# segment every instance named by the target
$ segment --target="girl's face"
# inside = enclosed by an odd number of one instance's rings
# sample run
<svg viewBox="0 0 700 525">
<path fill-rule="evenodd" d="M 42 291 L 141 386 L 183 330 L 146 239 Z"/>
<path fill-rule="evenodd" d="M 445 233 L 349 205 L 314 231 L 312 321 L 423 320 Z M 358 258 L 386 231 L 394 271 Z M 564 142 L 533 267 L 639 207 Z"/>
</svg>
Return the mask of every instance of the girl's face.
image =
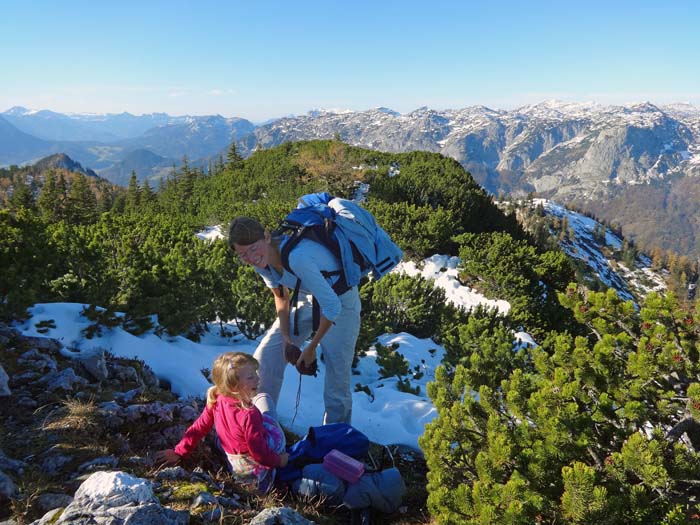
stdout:
<svg viewBox="0 0 700 525">
<path fill-rule="evenodd" d="M 269 256 L 270 242 L 265 238 L 248 245 L 242 245 L 234 244 L 234 249 L 240 260 L 248 264 L 250 264 L 258 268 L 266 268 L 269 264 Z"/>
<path fill-rule="evenodd" d="M 245 364 L 237 372 L 238 383 L 237 388 L 241 400 L 249 401 L 258 394 L 259 378 L 256 367 L 252 364 Z"/>
</svg>

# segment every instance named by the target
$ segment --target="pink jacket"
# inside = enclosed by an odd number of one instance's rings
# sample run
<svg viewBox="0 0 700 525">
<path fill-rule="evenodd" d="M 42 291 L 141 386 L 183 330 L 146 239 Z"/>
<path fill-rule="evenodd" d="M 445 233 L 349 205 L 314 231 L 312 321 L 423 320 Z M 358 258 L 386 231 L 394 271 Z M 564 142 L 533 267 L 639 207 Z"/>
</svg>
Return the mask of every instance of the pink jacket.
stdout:
<svg viewBox="0 0 700 525">
<path fill-rule="evenodd" d="M 263 426 L 262 414 L 256 407 L 246 408 L 242 407 L 239 400 L 225 396 L 219 395 L 213 408 L 206 407 L 196 421 L 188 428 L 183 437 L 174 450 L 179 456 L 187 456 L 192 452 L 201 439 L 205 437 L 214 424 L 224 451 L 230 454 L 246 454 L 251 456 L 257 463 L 270 468 L 279 466 L 281 456 L 270 449 L 267 439 L 267 432 Z"/>
</svg>

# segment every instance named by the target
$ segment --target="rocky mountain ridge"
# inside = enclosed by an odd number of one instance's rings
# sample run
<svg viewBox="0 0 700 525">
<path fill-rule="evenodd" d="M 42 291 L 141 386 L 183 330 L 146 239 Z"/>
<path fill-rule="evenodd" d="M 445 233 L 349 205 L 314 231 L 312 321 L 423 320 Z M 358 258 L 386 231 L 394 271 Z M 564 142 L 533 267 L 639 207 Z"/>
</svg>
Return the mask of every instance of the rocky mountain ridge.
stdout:
<svg viewBox="0 0 700 525">
<path fill-rule="evenodd" d="M 472 173 L 480 184 L 493 193 L 503 190 L 520 194 L 535 191 L 541 195 L 565 200 L 584 195 L 604 195 L 609 185 L 642 184 L 679 174 L 700 175 L 700 110 L 690 105 L 657 106 L 647 103 L 630 106 L 602 106 L 595 104 L 572 104 L 550 101 L 509 111 L 494 110 L 481 106 L 441 111 L 421 108 L 403 115 L 381 108 L 360 112 L 330 112 L 316 111 L 304 116 L 282 119 L 258 128 L 241 144 L 267 147 L 290 141 L 339 137 L 345 142 L 358 146 L 393 152 L 421 149 L 441 153 L 456 159 Z"/>
<path fill-rule="evenodd" d="M 122 121 L 141 126 L 139 135 L 111 142 L 47 141 L 28 134 L 12 124 L 18 119 L 38 125 L 42 113 L 15 108 L 0 115 L 0 164 L 32 162 L 51 153 L 63 152 L 115 183 L 124 184 L 132 168 L 140 180 L 156 180 L 186 157 L 191 165 L 207 167 L 211 161 L 225 155 L 229 144 L 234 141 L 245 157 L 258 148 L 272 147 L 290 141 L 339 138 L 349 144 L 390 152 L 424 150 L 441 153 L 459 161 L 483 187 L 495 195 L 502 192 L 517 197 L 531 193 L 572 205 L 609 223 L 622 226 L 622 232 L 648 250 L 658 247 L 690 255 L 700 255 L 700 210 L 700 108 L 689 104 L 655 105 L 647 102 L 628 106 L 605 106 L 593 103 L 571 103 L 548 101 L 511 110 L 496 110 L 481 106 L 439 111 L 424 107 L 402 114 L 384 107 L 364 111 L 314 110 L 303 116 L 284 117 L 259 127 L 244 119 L 217 117 L 171 117 L 161 114 L 134 116 L 129 114 L 73 117 L 71 122 L 94 125 Z M 49 112 L 54 119 L 70 118 Z M 144 129 L 148 124 L 159 122 L 157 126 Z"/>
</svg>

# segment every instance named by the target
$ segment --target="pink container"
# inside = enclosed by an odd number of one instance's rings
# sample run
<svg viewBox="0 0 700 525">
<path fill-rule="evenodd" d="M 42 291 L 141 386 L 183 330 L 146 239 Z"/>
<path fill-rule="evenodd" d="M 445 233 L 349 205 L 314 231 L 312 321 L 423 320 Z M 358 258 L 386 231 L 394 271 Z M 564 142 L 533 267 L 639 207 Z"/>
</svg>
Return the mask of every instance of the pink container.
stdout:
<svg viewBox="0 0 700 525">
<path fill-rule="evenodd" d="M 332 449 L 323 459 L 323 464 L 324 468 L 333 474 L 350 483 L 356 483 L 364 473 L 365 465 L 361 462 L 341 452 L 336 449 Z"/>
</svg>

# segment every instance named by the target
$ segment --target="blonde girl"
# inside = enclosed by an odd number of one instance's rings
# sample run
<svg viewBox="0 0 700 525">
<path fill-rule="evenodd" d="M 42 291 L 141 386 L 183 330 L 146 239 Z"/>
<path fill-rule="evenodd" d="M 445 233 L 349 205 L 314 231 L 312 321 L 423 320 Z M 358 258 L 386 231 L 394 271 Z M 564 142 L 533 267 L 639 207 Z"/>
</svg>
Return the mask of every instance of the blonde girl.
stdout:
<svg viewBox="0 0 700 525">
<path fill-rule="evenodd" d="M 262 491 L 269 491 L 274 481 L 276 468 L 287 465 L 288 455 L 285 451 L 285 436 L 274 417 L 273 405 L 268 394 L 259 394 L 258 361 L 250 355 L 240 352 L 228 352 L 219 356 L 214 362 L 211 375 L 214 385 L 208 389 L 206 407 L 200 416 L 187 430 L 175 448 L 159 451 L 156 455 L 156 460 L 165 464 L 172 465 L 191 453 L 199 442 L 215 426 L 219 445 L 226 455 L 234 476 L 241 482 L 254 485 Z M 263 407 L 263 414 L 258 406 Z"/>
</svg>

